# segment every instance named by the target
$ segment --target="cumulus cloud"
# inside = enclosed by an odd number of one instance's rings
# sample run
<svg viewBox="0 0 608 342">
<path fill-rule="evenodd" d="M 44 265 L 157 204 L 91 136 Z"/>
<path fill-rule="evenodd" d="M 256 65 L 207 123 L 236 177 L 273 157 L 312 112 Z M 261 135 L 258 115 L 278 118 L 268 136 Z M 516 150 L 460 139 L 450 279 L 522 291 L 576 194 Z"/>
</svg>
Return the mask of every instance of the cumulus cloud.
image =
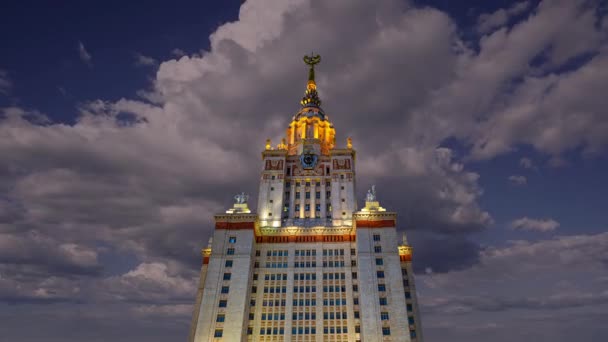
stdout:
<svg viewBox="0 0 608 342">
<path fill-rule="evenodd" d="M 152 57 L 146 56 L 140 53 L 135 53 L 134 58 L 135 56 L 135 65 L 138 66 L 156 66 L 158 63 L 158 61 Z"/>
<path fill-rule="evenodd" d="M 519 175 L 512 175 L 508 177 L 509 182 L 514 185 L 523 185 L 527 184 L 527 179 L 525 176 Z"/>
<path fill-rule="evenodd" d="M 484 34 L 490 32 L 495 29 L 505 25 L 511 17 L 518 15 L 527 10 L 530 6 L 530 1 L 524 1 L 513 4 L 509 9 L 500 9 L 490 14 L 489 13 L 485 13 L 479 16 L 477 29 L 479 33 Z"/>
<path fill-rule="evenodd" d="M 79 56 L 82 62 L 91 68 L 92 64 L 92 56 L 86 49 L 83 43 L 82 42 L 78 42 L 78 48 Z"/>
<path fill-rule="evenodd" d="M 172 55 L 178 58 L 183 56 L 186 55 L 185 51 L 181 50 L 183 49 L 176 48 L 171 51 L 171 53 Z"/>
<path fill-rule="evenodd" d="M 547 232 L 552 231 L 559 227 L 560 224 L 556 221 L 552 219 L 531 219 L 527 217 L 524 217 L 519 219 L 514 220 L 511 224 L 511 228 L 518 230 L 523 230 L 543 232 Z"/>
</svg>

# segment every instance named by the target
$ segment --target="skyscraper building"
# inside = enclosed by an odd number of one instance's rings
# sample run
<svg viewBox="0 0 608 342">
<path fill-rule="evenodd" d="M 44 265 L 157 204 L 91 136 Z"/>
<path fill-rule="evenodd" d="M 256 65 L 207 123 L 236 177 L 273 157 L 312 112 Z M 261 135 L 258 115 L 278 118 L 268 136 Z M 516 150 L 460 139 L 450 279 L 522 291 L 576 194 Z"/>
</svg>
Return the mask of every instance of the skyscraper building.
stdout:
<svg viewBox="0 0 608 342">
<path fill-rule="evenodd" d="M 286 130 L 286 137 L 274 148 L 267 139 L 262 156 L 262 165 L 256 215 L 249 210 L 246 194 L 235 195 L 235 205 L 223 214 L 215 215 L 215 229 L 208 247 L 202 250 L 203 261 L 190 334 L 190 342 L 215 341 L 418 341 L 423 339 L 412 268 L 412 250 L 404 235 L 400 238 L 397 231 L 397 214 L 381 208 L 374 186 L 366 193 L 364 207 L 358 211 L 355 193 L 355 151 L 349 138 L 344 149 L 336 147 L 335 129 L 321 106 L 315 81 L 315 65 L 321 61 L 319 55 L 303 57 L 309 68 L 308 82 L 301 106 Z"/>
</svg>

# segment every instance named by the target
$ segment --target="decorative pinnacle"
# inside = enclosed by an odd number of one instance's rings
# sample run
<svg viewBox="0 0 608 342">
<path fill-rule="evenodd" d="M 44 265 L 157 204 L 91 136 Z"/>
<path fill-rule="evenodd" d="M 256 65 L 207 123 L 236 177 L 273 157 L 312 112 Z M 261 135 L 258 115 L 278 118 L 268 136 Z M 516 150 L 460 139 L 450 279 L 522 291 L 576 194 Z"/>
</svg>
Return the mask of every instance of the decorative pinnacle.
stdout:
<svg viewBox="0 0 608 342">
<path fill-rule="evenodd" d="M 314 69 L 314 65 L 320 63 L 321 59 L 320 55 L 315 55 L 311 53 L 311 56 L 303 56 L 304 63 L 310 66 L 307 87 L 305 94 L 300 104 L 304 107 L 315 107 L 319 108 L 321 103 L 316 90 L 315 75 Z"/>
</svg>

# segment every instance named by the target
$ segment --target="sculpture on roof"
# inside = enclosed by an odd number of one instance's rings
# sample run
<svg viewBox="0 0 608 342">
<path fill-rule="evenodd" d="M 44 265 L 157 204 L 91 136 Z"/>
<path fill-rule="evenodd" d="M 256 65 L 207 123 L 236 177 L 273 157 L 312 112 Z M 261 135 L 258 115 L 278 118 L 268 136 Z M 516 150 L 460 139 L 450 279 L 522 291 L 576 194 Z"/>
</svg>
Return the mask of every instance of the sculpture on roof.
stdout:
<svg viewBox="0 0 608 342">
<path fill-rule="evenodd" d="M 238 194 L 234 196 L 235 201 L 236 199 L 236 204 L 243 204 L 247 203 L 248 199 L 249 196 L 243 192 L 240 194 Z"/>
<path fill-rule="evenodd" d="M 375 188 L 375 184 L 374 186 L 373 184 L 370 190 L 369 189 L 366 195 L 366 202 L 376 202 L 377 200 Z"/>
</svg>

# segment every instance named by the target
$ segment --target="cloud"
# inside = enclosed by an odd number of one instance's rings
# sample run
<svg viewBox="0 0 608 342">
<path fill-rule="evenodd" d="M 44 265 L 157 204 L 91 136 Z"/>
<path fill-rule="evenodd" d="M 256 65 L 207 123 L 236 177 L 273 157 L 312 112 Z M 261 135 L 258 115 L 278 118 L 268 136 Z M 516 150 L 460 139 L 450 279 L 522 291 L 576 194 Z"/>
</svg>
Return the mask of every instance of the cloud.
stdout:
<svg viewBox="0 0 608 342">
<path fill-rule="evenodd" d="M 512 175 L 508 177 L 509 182 L 514 185 L 523 185 L 527 184 L 527 179 L 525 176 L 519 175 Z"/>
<path fill-rule="evenodd" d="M 513 4 L 510 8 L 506 9 L 500 9 L 496 11 L 491 14 L 485 13 L 479 16 L 478 21 L 477 31 L 482 34 L 488 33 L 495 29 L 507 24 L 508 20 L 512 17 L 519 15 L 528 9 L 530 5 L 530 1 L 524 1 Z"/>
<path fill-rule="evenodd" d="M 560 224 L 556 221 L 552 219 L 531 219 L 527 217 L 523 217 L 512 222 L 511 225 L 512 228 L 518 230 L 525 230 L 532 231 L 545 232 L 552 231 L 559 227 Z"/>
<path fill-rule="evenodd" d="M 536 169 L 536 167 L 531 159 L 526 157 L 522 157 L 519 162 L 519 166 L 525 169 Z"/>
<path fill-rule="evenodd" d="M 12 82 L 9 77 L 8 72 L 5 70 L 0 69 L 0 94 L 7 95 L 8 95 L 13 86 Z"/>
<path fill-rule="evenodd" d="M 186 52 L 181 49 L 177 48 L 176 48 L 171 51 L 171 54 L 178 58 L 183 56 L 186 55 Z"/>
<path fill-rule="evenodd" d="M 481 252 L 479 262 L 469 268 L 440 274 L 430 273 L 417 275 L 417 287 L 420 292 L 422 311 L 427 332 L 435 339 L 453 335 L 458 342 L 475 335 L 475 340 L 493 340 L 506 341 L 514 336 L 508 331 L 517 331 L 516 337 L 523 340 L 539 329 L 542 336 L 548 336 L 553 330 L 558 341 L 564 339 L 569 328 L 554 322 L 573 315 L 578 319 L 573 325 L 586 327 L 592 331 L 591 336 L 603 336 L 607 332 L 598 327 L 603 326 L 600 318 L 608 314 L 608 294 L 603 279 L 608 261 L 605 253 L 608 249 L 608 233 L 585 235 L 561 236 L 536 242 L 524 241 L 513 241 L 502 247 L 488 247 Z"/>
<path fill-rule="evenodd" d="M 141 53 L 136 53 L 135 56 L 135 65 L 138 66 L 156 66 L 158 63 L 154 58 L 140 54 Z"/>
<path fill-rule="evenodd" d="M 92 64 L 92 57 L 90 53 L 86 50 L 84 45 L 83 43 L 79 41 L 78 44 L 78 48 L 79 56 L 82 62 L 91 68 Z"/>
</svg>

